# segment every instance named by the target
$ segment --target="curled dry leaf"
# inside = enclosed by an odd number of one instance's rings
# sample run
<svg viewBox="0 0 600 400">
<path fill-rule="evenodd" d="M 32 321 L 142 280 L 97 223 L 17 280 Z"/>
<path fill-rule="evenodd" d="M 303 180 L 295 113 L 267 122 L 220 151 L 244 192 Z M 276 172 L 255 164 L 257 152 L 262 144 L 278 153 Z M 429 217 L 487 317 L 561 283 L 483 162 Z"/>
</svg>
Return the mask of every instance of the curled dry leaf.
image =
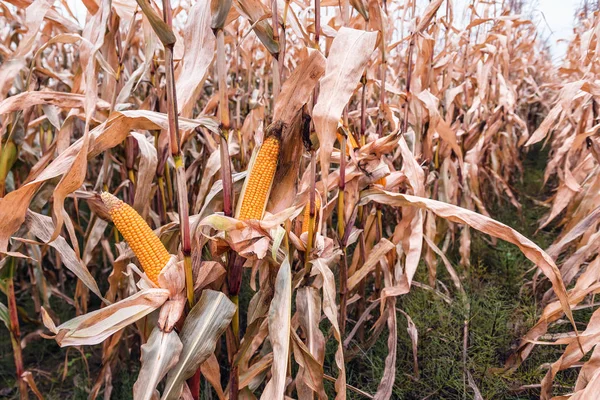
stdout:
<svg viewBox="0 0 600 400">
<path fill-rule="evenodd" d="M 263 400 L 283 398 L 286 385 L 286 380 L 288 364 L 291 320 L 292 298 L 292 280 L 290 263 L 286 257 L 280 266 L 275 282 L 274 295 L 269 310 L 268 322 L 270 339 L 273 349 L 273 363 L 271 367 L 271 379 L 267 384 L 261 396 Z"/>
<path fill-rule="evenodd" d="M 269 247 L 270 240 L 264 231 L 256 229 L 251 223 L 243 222 L 234 218 L 222 216 L 224 215 L 213 214 L 205 218 L 199 223 L 198 227 L 210 227 L 222 232 L 228 232 L 221 238 L 225 241 L 239 254 L 246 258 L 255 258 L 262 259 L 267 255 Z"/>
<path fill-rule="evenodd" d="M 568 368 L 578 361 L 588 352 L 595 347 L 600 339 L 600 310 L 596 310 L 592 316 L 585 331 L 581 332 L 578 338 L 569 338 L 556 340 L 555 344 L 568 344 L 564 352 L 561 356 L 550 368 L 542 381 L 542 387 L 541 398 L 545 400 L 551 398 L 552 381 L 558 371 Z M 591 389 L 598 384 L 590 382 L 588 385 Z"/>
<path fill-rule="evenodd" d="M 348 290 L 352 290 L 356 286 L 371 272 L 374 270 L 376 266 L 386 254 L 396 247 L 394 244 L 388 240 L 383 237 L 381 240 L 371 251 L 368 258 L 358 271 L 348 278 Z"/>
<path fill-rule="evenodd" d="M 301 366 L 296 381 L 300 399 L 312 397 L 312 391 L 318 394 L 319 398 L 326 398 L 323 385 L 323 365 L 325 353 L 325 339 L 319 327 L 321 316 L 321 299 L 317 290 L 312 287 L 305 287 L 299 289 L 296 296 L 296 307 L 301 327 L 305 335 L 307 344 L 304 349 L 304 344 L 298 341 L 297 335 L 293 331 L 292 333 L 294 356 L 298 361 Z"/>
<path fill-rule="evenodd" d="M 223 400 L 226 398 L 221 385 L 221 380 L 220 367 L 218 361 L 214 353 L 201 365 L 201 371 L 203 376 L 208 380 L 215 390 L 219 400 Z"/>
<path fill-rule="evenodd" d="M 131 132 L 131 136 L 137 141 L 139 152 L 139 160 L 137 172 L 133 208 L 142 216 L 147 216 L 152 193 L 152 183 L 158 162 L 157 152 L 155 146 L 149 141 L 147 137 L 135 132 Z"/>
<path fill-rule="evenodd" d="M 273 113 L 274 121 L 281 121 L 285 124 L 281 136 L 281 150 L 278 161 L 278 168 L 275 178 L 276 183 L 271 190 L 268 211 L 272 213 L 277 213 L 289 207 L 294 202 L 301 156 L 305 152 L 302 143 L 302 125 L 301 110 L 309 100 L 317 83 L 325 71 L 325 58 L 319 51 L 307 48 L 307 54 L 283 85 L 277 99 Z"/>
<path fill-rule="evenodd" d="M 75 161 L 82 148 L 84 142 L 81 138 L 73 144 L 56 158 L 34 179 L 0 199 L 0 251 L 6 251 L 8 246 L 8 240 L 24 222 L 27 209 L 34 195 L 42 183 L 66 173 Z M 88 157 L 93 157 L 121 143 L 132 129 L 166 129 L 168 125 L 166 114 L 142 110 L 135 110 L 118 113 L 114 113 L 110 119 L 90 132 L 90 139 L 91 143 L 89 148 Z M 192 130 L 199 126 L 204 126 L 210 129 L 216 129 L 216 123 L 211 118 L 203 118 L 192 120 L 181 118 L 179 127 L 183 130 Z"/>
<path fill-rule="evenodd" d="M 189 11 L 187 22 L 185 26 L 183 35 L 185 51 L 181 68 L 176 84 L 177 102 L 181 116 L 191 116 L 193 107 L 196 101 L 200 91 L 207 71 L 214 57 L 214 53 L 216 40 L 211 28 L 211 1 L 201 1 L 194 4 Z"/>
<path fill-rule="evenodd" d="M 61 347 L 70 346 L 92 345 L 100 343 L 129 324 L 133 323 L 159 308 L 167 301 L 169 294 L 166 289 L 144 289 L 134 295 L 96 311 L 77 317 L 56 327 L 47 317 L 42 320 L 48 329 L 56 334 L 55 339 Z"/>
<path fill-rule="evenodd" d="M 40 0 L 29 3 L 28 6 L 25 12 L 25 26 L 27 30 L 24 36 L 19 42 L 16 50 L 9 60 L 5 60 L 0 68 L 0 99 L 4 99 L 10 88 L 13 80 L 20 70 L 25 66 L 26 62 L 25 58 L 31 53 L 35 44 L 35 39 L 42 25 L 44 18 L 52 6 L 52 2 L 45 0 Z"/>
<path fill-rule="evenodd" d="M 96 281 L 90 273 L 87 267 L 68 244 L 64 238 L 59 236 L 56 240 L 50 242 L 49 245 L 59 253 L 62 261 L 66 267 L 78 277 L 81 281 L 87 287 L 100 298 L 104 300 L 101 294 Z M 45 242 L 49 241 L 54 230 L 54 226 L 51 218 L 31 211 L 27 211 L 25 222 L 28 232 Z"/>
<path fill-rule="evenodd" d="M 0 114 L 5 114 L 29 108 L 38 105 L 54 105 L 63 108 L 83 108 L 85 101 L 85 95 L 73 93 L 65 93 L 49 91 L 36 91 L 32 92 L 24 92 L 6 99 L 0 102 Z M 99 100 L 96 105 L 97 109 L 106 110 L 110 107 L 110 104 L 103 100 Z"/>
<path fill-rule="evenodd" d="M 518 246 L 525 256 L 541 269 L 546 276 L 550 280 L 564 312 L 576 329 L 566 290 L 559 271 L 551 257 L 530 240 L 506 225 L 485 216 L 460 207 L 430 199 L 414 196 L 388 192 L 377 189 L 365 191 L 361 196 L 361 203 L 364 204 L 370 201 L 401 207 L 411 206 L 429 210 L 451 222 L 456 222 L 469 225 L 471 227 L 489 235 L 509 242 Z"/>
<path fill-rule="evenodd" d="M 328 265 L 334 258 L 327 260 L 319 258 L 312 262 L 314 271 L 319 274 L 322 280 L 323 302 L 323 312 L 330 322 L 333 328 L 333 333 L 335 338 L 338 342 L 338 346 L 335 355 L 335 359 L 338 372 L 338 376 L 335 382 L 336 396 L 336 400 L 342 400 L 346 399 L 346 373 L 344 359 L 344 353 L 341 333 L 338 322 L 338 314 L 336 302 L 336 292 L 334 276 Z"/>
<path fill-rule="evenodd" d="M 515 368 L 553 331 L 565 313 L 573 323 L 572 310 L 592 307 L 594 295 L 600 292 L 600 16 L 589 3 L 576 15 L 572 39 L 559 66 L 541 41 L 537 25 L 517 14 L 523 2 L 465 4 L 467 21 L 454 21 L 464 4 L 444 1 L 233 0 L 165 3 L 174 8 L 161 9 L 160 0 L 85 0 L 77 10 L 45 0 L 7 0 L 0 5 L 4 25 L 0 30 L 0 270 L 18 257 L 13 281 L 16 297 L 8 293 L 9 307 L 0 306 L 0 319 L 15 328 L 18 318 L 10 319 L 31 293 L 44 321 L 62 344 L 93 343 L 111 335 L 100 349 L 102 363 L 89 396 L 114 397 L 111 379 L 122 356 L 115 350 L 151 340 L 144 347 L 141 380 L 135 385 L 135 398 L 157 397 L 156 385 L 170 369 L 166 397 L 194 398 L 195 380 L 183 381 L 199 368 L 221 398 L 326 398 L 324 380 L 335 381 L 337 398 L 346 398 L 348 390 L 366 398 L 390 398 L 398 393 L 434 397 L 423 379 L 394 387 L 398 374 L 414 375 L 435 360 L 417 360 L 417 331 L 406 314 L 412 346 L 399 346 L 394 298 L 416 288 L 431 292 L 450 305 L 456 292 L 462 306 L 469 307 L 458 275 L 446 254 L 452 248 L 467 269 L 473 258 L 473 228 L 515 244 L 537 265 L 531 284 L 523 266 L 517 264 L 526 290 L 543 306 L 539 321 L 523 336 L 506 367 Z M 179 346 L 175 321 L 184 319 L 183 266 L 175 261 L 162 271 L 159 290 L 129 259 L 133 254 L 106 228 L 104 207 L 90 189 L 117 192 L 155 227 L 165 245 L 175 254 L 180 248 L 189 267 L 191 251 L 195 293 L 215 299 L 191 311 Z M 227 138 L 234 194 L 240 193 L 253 153 L 272 134 L 281 140 L 269 203 L 262 204 L 263 218 L 244 222 L 225 217 L 219 143 Z M 540 391 L 544 399 L 552 396 L 552 383 L 558 371 L 582 365 L 574 388 L 564 388 L 560 399 L 593 399 L 600 385 L 595 313 L 581 336 L 569 331 L 555 342 L 565 354 L 553 363 Z M 510 228 L 489 218 L 508 202 L 530 223 L 529 204 L 549 209 L 539 223 L 545 237 L 560 232 L 546 253 Z M 350 384 L 358 377 L 346 368 L 364 365 L 357 352 L 382 338 L 386 325 L 388 351 L 374 397 Z M 230 292 L 226 278 L 228 262 L 235 257 L 243 262 L 245 283 L 239 298 L 251 297 L 247 309 L 239 308 L 241 340 L 233 331 L 221 337 L 235 307 L 207 288 Z M 55 327 L 48 306 L 52 294 L 85 313 L 90 299 L 88 289 L 100 297 L 99 284 L 108 281 L 105 304 L 115 304 Z M 314 187 L 320 195 L 318 223 L 309 255 L 306 253 L 308 233 L 298 231 L 298 217 Z M 34 383 L 28 358 L 14 355 L 21 390 L 47 389 L 46 380 Z M 463 368 L 463 392 L 475 398 L 487 397 L 489 373 L 474 378 Z M 527 163 L 547 159 L 540 193 L 529 191 L 542 163 Z M 429 285 L 414 281 L 424 248 Z M 35 335 L 28 323 L 21 326 L 23 356 Z M 172 137 L 180 138 L 181 159 L 167 157 Z M 305 148 L 318 148 L 321 166 L 315 173 Z M 396 369 L 396 360 L 410 360 L 412 347 L 412 372 Z M 338 133 L 346 138 L 345 158 L 334 146 Z M 165 78 L 174 57 L 175 84 Z M 467 363 L 478 347 L 455 359 Z M 438 255 L 449 274 L 437 274 Z M 181 345 L 186 360 L 173 365 Z M 347 336 L 343 322 L 357 320 Z M 60 290 L 76 287 L 73 300 Z M 337 349 L 331 357 L 325 355 L 326 345 Z M 344 204 L 338 209 L 338 194 L 344 193 Z M 121 327 L 135 321 L 137 331 Z M 179 237 L 179 221 L 184 221 L 183 237 Z M 336 220 L 345 234 L 329 225 Z"/>
<path fill-rule="evenodd" d="M 367 32 L 343 27 L 339 30 L 337 35 L 333 41 L 329 52 L 325 74 L 320 84 L 320 95 L 313 109 L 313 118 L 316 132 L 319 138 L 320 148 L 319 152 L 323 180 L 327 181 L 330 159 L 336 137 L 337 125 L 343 110 L 353 94 L 374 49 L 378 35 L 377 32 Z"/>
</svg>

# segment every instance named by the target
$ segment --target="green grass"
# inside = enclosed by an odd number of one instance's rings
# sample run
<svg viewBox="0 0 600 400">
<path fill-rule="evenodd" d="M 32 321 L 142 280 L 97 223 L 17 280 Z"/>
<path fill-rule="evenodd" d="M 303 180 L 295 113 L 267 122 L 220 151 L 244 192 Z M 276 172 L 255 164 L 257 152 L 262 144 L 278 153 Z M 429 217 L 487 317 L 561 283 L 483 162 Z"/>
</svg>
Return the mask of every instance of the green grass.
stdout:
<svg viewBox="0 0 600 400">
<path fill-rule="evenodd" d="M 539 389 L 517 390 L 520 386 L 539 384 L 546 372 L 540 365 L 553 362 L 561 355 L 562 347 L 537 346 L 522 366 L 510 375 L 498 373 L 523 334 L 537 321 L 538 315 L 535 299 L 528 286 L 523 287 L 524 280 L 531 278 L 532 272 L 526 273 L 533 266 L 514 245 L 499 240 L 495 246 L 491 244 L 489 237 L 472 231 L 471 267 L 466 271 L 459 266 L 458 248 L 451 249 L 448 256 L 460 275 L 467 294 L 469 308 L 453 293 L 454 303 L 449 305 L 432 293 L 414 286 L 409 294 L 398 298 L 397 307 L 411 316 L 419 331 L 418 355 L 420 378 L 414 380 L 411 342 L 406 330 L 406 318 L 398 312 L 398 357 L 393 399 L 473 399 L 473 391 L 464 383 L 463 342 L 463 330 L 465 317 L 469 320 L 467 366 L 484 399 L 539 399 Z M 531 198 L 543 199 L 548 189 L 542 188 L 544 161 L 547 156 L 535 148 L 524 160 L 524 175 L 521 181 L 515 182 L 514 188 L 523 207 L 522 215 L 505 199 L 489 210 L 492 216 L 519 231 L 543 248 L 547 248 L 558 233 L 550 229 L 536 232 L 538 221 L 548 209 L 535 205 Z M 347 366 L 348 383 L 374 394 L 383 373 L 387 353 L 387 330 L 375 345 Z M 572 385 L 576 378 L 575 370 L 558 374 L 555 386 Z M 441 262 L 438 267 L 438 278 L 452 291 L 452 284 Z M 427 282 L 426 267 L 421 264 L 415 278 L 418 282 Z M 351 399 L 364 398 L 357 394 L 349 393 Z M 587 320 L 590 316 L 582 316 L 577 320 Z M 334 360 L 331 353 L 327 360 Z"/>
<path fill-rule="evenodd" d="M 89 392 L 99 374 L 102 361 L 102 354 L 101 345 L 81 347 L 83 354 L 74 348 L 60 348 L 54 340 L 49 340 L 39 337 L 27 344 L 23 352 L 23 360 L 25 368 L 33 373 L 36 384 L 47 400 L 55 400 L 72 399 L 83 400 L 88 399 Z M 3 323 L 0 327 L 0 399 L 18 399 L 18 392 L 15 386 L 15 367 L 9 335 Z M 125 363 L 117 363 L 117 370 L 113 370 L 113 389 L 111 398 L 124 400 L 132 398 L 131 390 L 137 376 L 138 362 L 133 362 L 125 367 L 119 368 L 119 364 L 126 365 Z M 74 316 L 75 312 L 74 308 L 56 296 L 51 296 L 50 301 L 51 309 L 56 313 L 61 321 L 65 321 Z M 37 319 L 34 309 L 33 301 L 28 291 L 17 295 L 17 303 L 27 314 L 29 318 L 33 320 Z M 40 329 L 48 333 L 44 326 L 25 322 L 20 318 L 21 337 Z M 98 298 L 91 298 L 89 310 L 93 310 L 99 307 Z M 74 287 L 67 287 L 67 294 L 73 297 L 75 280 L 71 279 L 67 283 L 72 283 Z M 0 292 L 0 302 L 7 304 L 5 296 Z M 66 363 L 66 374 L 63 379 Z M 100 393 L 104 394 L 104 387 Z"/>
</svg>

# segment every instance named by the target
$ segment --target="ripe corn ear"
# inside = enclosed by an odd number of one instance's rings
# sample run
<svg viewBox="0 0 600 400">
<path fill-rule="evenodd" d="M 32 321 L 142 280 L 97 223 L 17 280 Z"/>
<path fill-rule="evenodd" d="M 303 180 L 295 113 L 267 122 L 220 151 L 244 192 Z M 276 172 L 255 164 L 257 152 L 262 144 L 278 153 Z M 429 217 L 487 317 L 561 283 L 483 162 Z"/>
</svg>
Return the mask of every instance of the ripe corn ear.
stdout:
<svg viewBox="0 0 600 400">
<path fill-rule="evenodd" d="M 280 142 L 278 138 L 274 136 L 269 136 L 263 143 L 259 150 L 252 166 L 252 168 L 247 178 L 247 182 L 243 196 L 241 206 L 239 210 L 238 219 L 243 220 L 253 219 L 258 220 L 262 219 L 275 174 L 277 166 L 280 147 Z"/>
<path fill-rule="evenodd" d="M 140 215 L 130 206 L 109 193 L 103 192 L 101 195 L 102 200 L 107 207 L 115 225 L 135 254 L 149 279 L 158 286 L 158 276 L 162 269 L 170 259 L 170 255 L 165 247 L 160 240 Z"/>
<path fill-rule="evenodd" d="M 302 233 L 307 232 L 308 232 L 309 228 L 310 216 L 310 200 L 306 205 L 305 207 L 302 226 Z M 317 219 L 317 218 L 321 205 L 321 201 L 319 196 L 315 196 L 315 223 Z"/>
</svg>

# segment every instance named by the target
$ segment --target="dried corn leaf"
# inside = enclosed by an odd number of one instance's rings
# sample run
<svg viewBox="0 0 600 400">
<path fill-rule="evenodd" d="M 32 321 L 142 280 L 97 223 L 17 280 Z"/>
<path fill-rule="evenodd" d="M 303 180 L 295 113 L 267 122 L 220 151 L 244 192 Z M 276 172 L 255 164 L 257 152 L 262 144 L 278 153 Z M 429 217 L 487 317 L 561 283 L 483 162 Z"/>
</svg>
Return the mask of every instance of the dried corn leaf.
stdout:
<svg viewBox="0 0 600 400">
<path fill-rule="evenodd" d="M 137 379 L 133 387 L 133 397 L 137 400 L 150 400 L 158 397 L 157 385 L 167 373 L 177 362 L 183 346 L 175 330 L 167 333 L 155 328 L 150 335 L 147 342 L 141 346 L 141 368 Z"/>
<path fill-rule="evenodd" d="M 191 377 L 205 360 L 214 352 L 217 341 L 230 323 L 236 308 L 234 304 L 222 293 L 206 289 L 199 300 L 187 316 L 183 327 L 179 335 L 183 348 L 178 363 L 170 371 L 167 377 L 167 381 L 161 399 L 177 399 L 181 393 L 186 380 Z"/>
<path fill-rule="evenodd" d="M 134 295 L 96 311 L 72 319 L 56 327 L 51 319 L 46 317 L 42 320 L 49 330 L 56 334 L 55 339 L 61 347 L 70 346 L 92 345 L 100 343 L 128 325 L 144 317 L 158 308 L 168 299 L 169 293 L 164 289 L 144 289 Z M 47 313 L 44 309 L 43 314 Z"/>
<path fill-rule="evenodd" d="M 313 119 L 320 146 L 319 154 L 323 178 L 326 182 L 329 171 L 330 159 L 336 137 L 337 125 L 344 108 L 352 96 L 375 47 L 378 36 L 377 32 L 369 32 L 342 27 L 332 43 L 327 60 L 326 71 L 320 85 L 320 95 L 313 109 Z"/>
<path fill-rule="evenodd" d="M 288 368 L 288 361 L 290 345 L 290 338 L 292 299 L 292 280 L 290 263 L 286 257 L 280 266 L 275 282 L 274 295 L 270 305 L 268 318 L 269 336 L 273 350 L 273 362 L 271 368 L 271 379 L 267 384 L 261 396 L 261 400 L 276 399 L 283 398 L 286 385 L 286 380 Z"/>
</svg>

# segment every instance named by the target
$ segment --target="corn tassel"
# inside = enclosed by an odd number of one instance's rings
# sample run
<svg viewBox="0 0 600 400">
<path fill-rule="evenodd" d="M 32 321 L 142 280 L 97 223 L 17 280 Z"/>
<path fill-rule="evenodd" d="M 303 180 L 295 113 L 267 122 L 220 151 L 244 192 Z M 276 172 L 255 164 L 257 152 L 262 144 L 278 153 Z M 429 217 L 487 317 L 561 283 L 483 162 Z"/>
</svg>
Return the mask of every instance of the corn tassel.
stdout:
<svg viewBox="0 0 600 400">
<path fill-rule="evenodd" d="M 103 192 L 101 195 L 102 200 L 107 207 L 115 225 L 130 246 L 150 280 L 158 286 L 158 276 L 162 269 L 170 259 L 170 255 L 165 247 L 160 240 L 140 215 L 131 207 L 108 192 Z"/>
<path fill-rule="evenodd" d="M 243 220 L 253 219 L 258 220 L 262 219 L 277 167 L 280 145 L 279 139 L 274 136 L 269 136 L 263 143 L 257 154 L 248 177 L 246 185 L 238 215 L 238 219 Z"/>
</svg>

